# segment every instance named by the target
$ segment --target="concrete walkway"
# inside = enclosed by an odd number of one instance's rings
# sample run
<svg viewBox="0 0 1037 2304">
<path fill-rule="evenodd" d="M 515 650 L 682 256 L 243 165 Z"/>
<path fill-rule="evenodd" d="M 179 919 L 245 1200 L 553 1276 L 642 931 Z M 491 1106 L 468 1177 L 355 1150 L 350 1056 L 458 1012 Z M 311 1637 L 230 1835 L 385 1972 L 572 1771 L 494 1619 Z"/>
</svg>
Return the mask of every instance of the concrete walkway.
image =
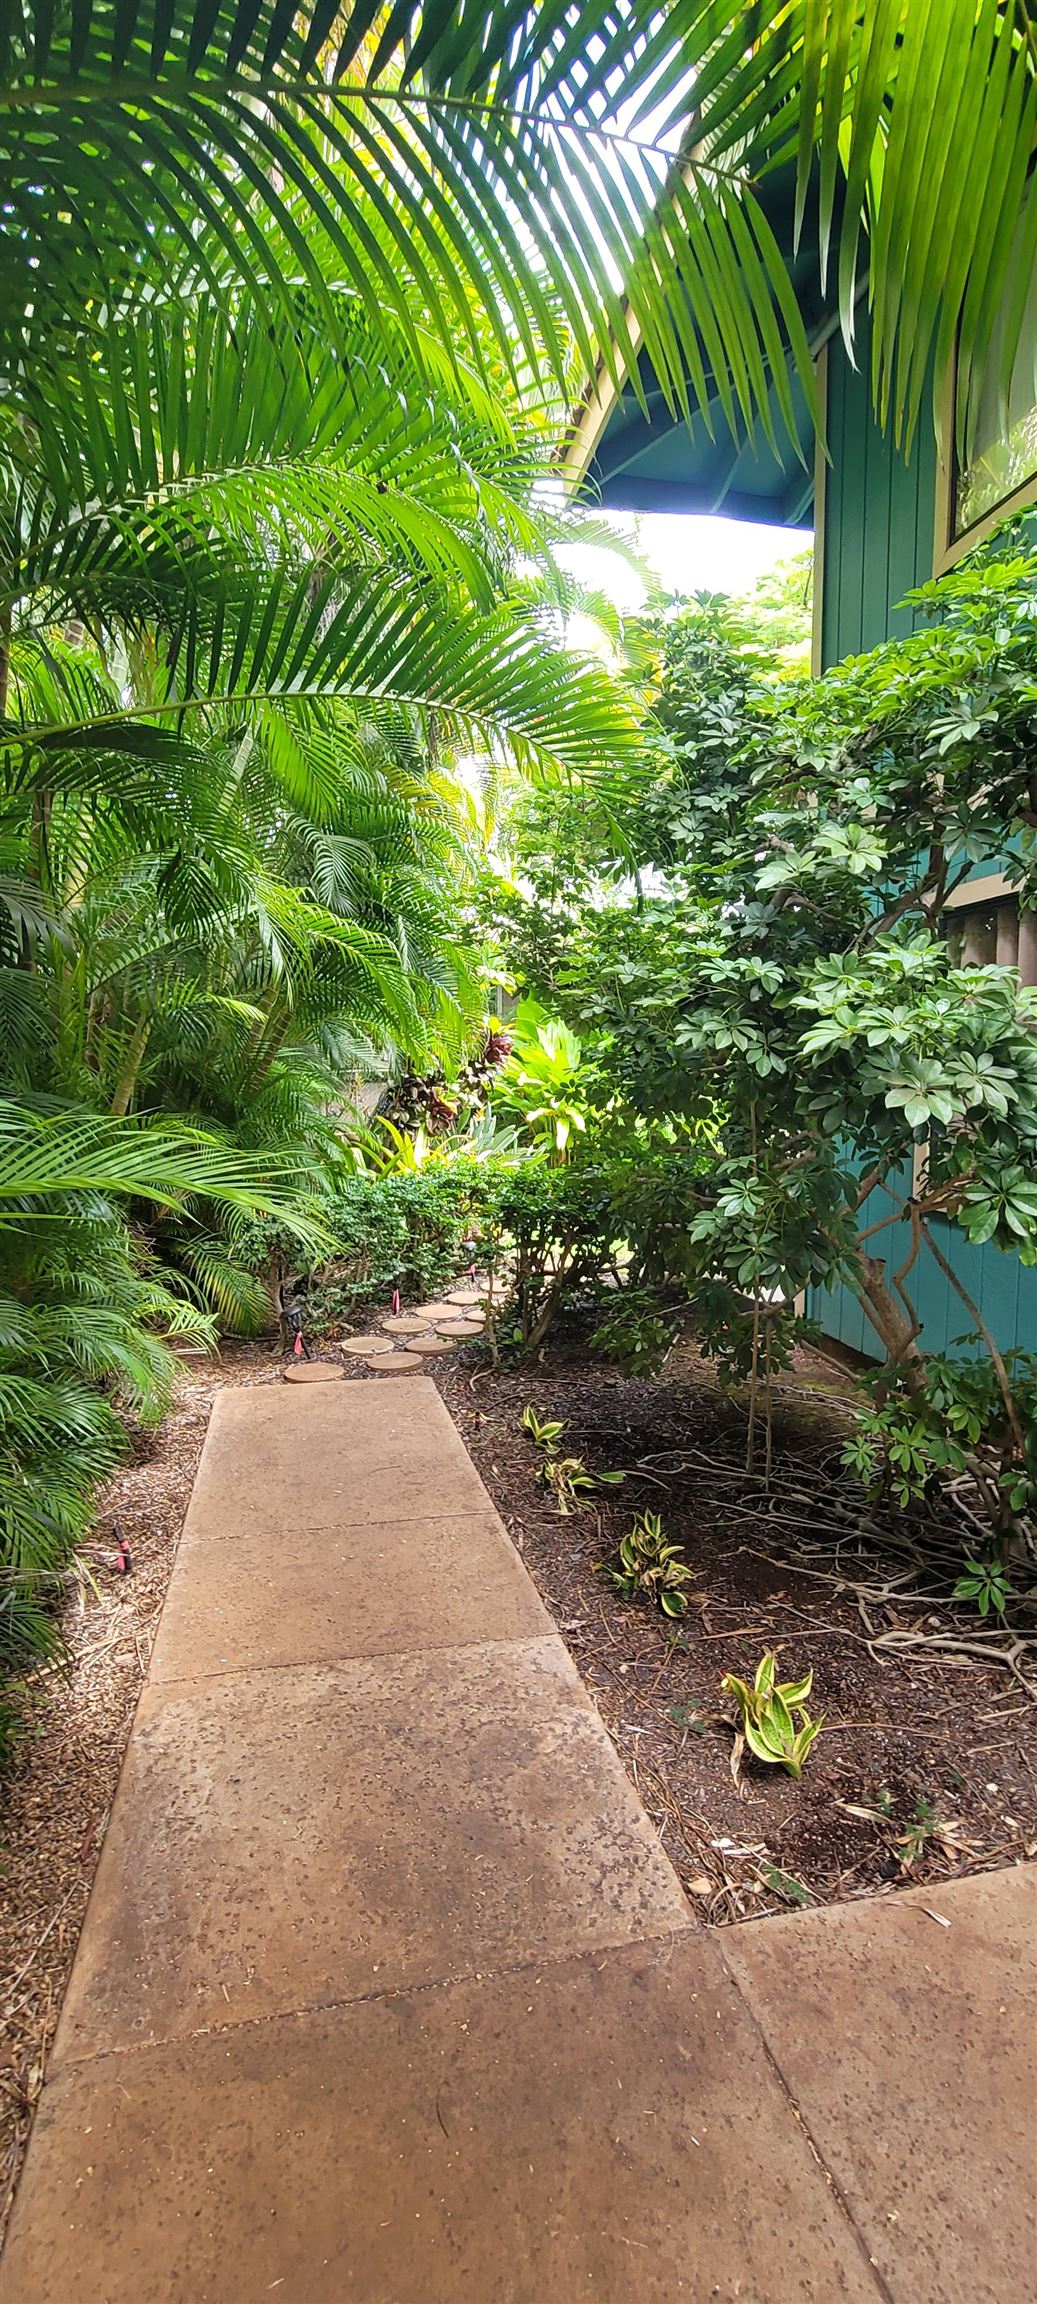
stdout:
<svg viewBox="0 0 1037 2304">
<path fill-rule="evenodd" d="M 1032 2210 L 1037 2124 L 1033 1869 L 707 1936 L 696 1924 L 608 1739 L 431 1383 L 419 1376 L 372 1384 L 226 1390 L 219 1395 L 84 1928 L 0 2275 L 3 2304 L 531 2304 L 706 2304 L 1000 2304 L 1037 2295 Z"/>
</svg>

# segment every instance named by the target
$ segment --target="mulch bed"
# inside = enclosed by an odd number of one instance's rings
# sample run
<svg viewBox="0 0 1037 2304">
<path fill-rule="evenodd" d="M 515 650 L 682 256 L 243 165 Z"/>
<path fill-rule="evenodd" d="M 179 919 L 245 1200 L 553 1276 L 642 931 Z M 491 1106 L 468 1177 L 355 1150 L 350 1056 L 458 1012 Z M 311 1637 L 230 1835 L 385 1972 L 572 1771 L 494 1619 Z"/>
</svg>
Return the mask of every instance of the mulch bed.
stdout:
<svg viewBox="0 0 1037 2304">
<path fill-rule="evenodd" d="M 890 1599 L 864 1596 L 904 1577 L 904 1559 L 776 1526 L 757 1481 L 745 1480 L 745 1408 L 721 1395 L 695 1351 L 682 1347 L 660 1381 L 635 1381 L 560 1354 L 532 1370 L 490 1373 L 471 1350 L 435 1378 L 510 1532 L 574 1656 L 629 1773 L 697 1910 L 710 1922 L 734 1922 L 1008 1865 L 1037 1856 L 1037 1703 L 1005 1663 L 940 1646 L 888 1653 L 882 1639 L 977 1640 L 978 1618 L 898 1582 Z M 777 1648 L 782 1679 L 815 1672 L 810 1711 L 826 1719 L 800 1781 L 746 1757 L 734 1781 L 732 1708 L 719 1683 L 729 1669 L 751 1681 L 761 1654 Z M 838 1460 L 849 1381 L 812 1353 L 803 1353 L 775 1413 L 775 1486 L 810 1481 Z M 602 1572 L 636 1510 L 659 1510 L 668 1536 L 680 1541 L 695 1576 L 688 1613 L 677 1628 L 646 1602 L 624 1600 Z M 568 1420 L 563 1445 L 595 1470 L 628 1469 L 622 1488 L 599 1491 L 588 1508 L 561 1518 L 537 1477 L 538 1453 L 519 1425 L 527 1401 L 539 1416 Z M 663 1479 L 636 1473 L 637 1460 L 684 1453 L 696 1459 Z M 1010 1645 L 995 1631 L 987 1647 Z"/>
<path fill-rule="evenodd" d="M 136 1433 L 131 1458 L 102 1491 L 94 1540 L 84 1551 L 92 1580 L 70 1599 L 64 1617 L 65 1661 L 37 1675 L 29 1691 L 26 1729 L 0 1787 L 0 2004 L 4 2024 L 0 2063 L 0 2231 L 2 2235 L 85 1910 L 103 1835 L 216 1391 L 224 1384 L 279 1381 L 279 1365 L 267 1344 L 226 1346 L 220 1363 L 186 1360 L 176 1408 L 157 1433 Z M 132 1568 L 126 1576 L 116 1571 L 118 1535 L 128 1543 Z"/>
</svg>

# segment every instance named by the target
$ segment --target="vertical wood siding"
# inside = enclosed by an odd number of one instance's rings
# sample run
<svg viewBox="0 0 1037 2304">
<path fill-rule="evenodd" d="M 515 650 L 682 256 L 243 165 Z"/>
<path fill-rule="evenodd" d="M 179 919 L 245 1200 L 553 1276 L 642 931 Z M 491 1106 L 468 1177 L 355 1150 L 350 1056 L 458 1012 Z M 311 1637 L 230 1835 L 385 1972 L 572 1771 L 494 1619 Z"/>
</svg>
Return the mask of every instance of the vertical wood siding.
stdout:
<svg viewBox="0 0 1037 2304">
<path fill-rule="evenodd" d="M 1017 1255 L 991 1246 L 972 1247 L 955 1224 L 937 1219 L 933 1230 L 941 1250 L 1002 1351 L 1018 1348 L 1037 1353 L 1037 1270 L 1023 1267 Z M 925 1247 L 905 1284 L 922 1322 L 921 1340 L 926 1350 L 945 1351 L 953 1347 L 964 1356 L 974 1356 L 985 1348 L 968 1334 L 973 1324 L 960 1298 Z M 869 1358 L 881 1358 L 880 1346 L 855 1294 L 844 1285 L 832 1290 L 808 1290 L 807 1311 L 825 1334 L 838 1339 Z M 909 1227 L 897 1221 L 870 1243 L 871 1253 L 884 1256 L 888 1270 L 898 1270 L 910 1248 Z M 874 1192 L 865 1205 L 864 1226 L 880 1222 L 891 1204 L 882 1192 Z"/>
<path fill-rule="evenodd" d="M 898 450 L 880 431 L 871 411 L 866 334 L 859 342 L 860 369 L 851 367 L 840 335 L 833 338 L 828 351 L 828 438 L 831 461 L 827 472 L 823 555 L 821 647 L 823 667 L 871 649 L 885 638 L 903 636 L 913 628 L 913 614 L 901 605 L 905 593 L 932 576 L 935 521 L 936 449 L 931 425 L 924 409 L 911 462 L 906 467 Z"/>
<path fill-rule="evenodd" d="M 866 336 L 859 343 L 860 370 L 852 369 L 839 336 L 828 347 L 828 437 L 831 460 L 826 479 L 821 618 L 822 668 L 912 630 L 913 614 L 901 606 L 904 593 L 933 576 L 937 450 L 925 409 L 910 464 L 881 433 L 871 413 Z M 939 1221 L 937 1231 L 940 1247 L 1003 1351 L 1014 1346 L 1037 1353 L 1037 1271 L 1023 1268 L 1017 1256 L 991 1247 L 971 1248 L 955 1224 Z M 947 1350 L 970 1326 L 967 1310 L 925 1249 L 908 1285 L 923 1323 L 923 1341 L 930 1350 Z M 810 1290 L 806 1307 L 823 1331 L 870 1357 L 878 1357 L 877 1343 L 853 1291 L 843 1286 L 832 1291 Z M 909 1248 L 909 1229 L 900 1222 L 876 1238 L 872 1252 L 884 1254 L 889 1269 L 897 1270 Z M 866 1225 L 880 1221 L 890 1203 L 878 1192 L 867 1202 Z"/>
</svg>

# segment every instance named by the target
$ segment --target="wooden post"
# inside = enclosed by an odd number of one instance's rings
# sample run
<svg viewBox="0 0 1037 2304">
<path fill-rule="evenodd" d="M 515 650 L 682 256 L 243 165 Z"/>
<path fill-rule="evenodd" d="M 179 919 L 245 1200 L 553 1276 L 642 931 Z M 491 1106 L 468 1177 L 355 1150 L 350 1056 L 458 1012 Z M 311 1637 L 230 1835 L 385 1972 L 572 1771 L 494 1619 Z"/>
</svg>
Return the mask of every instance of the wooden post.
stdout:
<svg viewBox="0 0 1037 2304">
<path fill-rule="evenodd" d="M 1018 964 L 1022 986 L 1037 986 L 1037 911 L 1022 911 L 1019 919 Z"/>
</svg>

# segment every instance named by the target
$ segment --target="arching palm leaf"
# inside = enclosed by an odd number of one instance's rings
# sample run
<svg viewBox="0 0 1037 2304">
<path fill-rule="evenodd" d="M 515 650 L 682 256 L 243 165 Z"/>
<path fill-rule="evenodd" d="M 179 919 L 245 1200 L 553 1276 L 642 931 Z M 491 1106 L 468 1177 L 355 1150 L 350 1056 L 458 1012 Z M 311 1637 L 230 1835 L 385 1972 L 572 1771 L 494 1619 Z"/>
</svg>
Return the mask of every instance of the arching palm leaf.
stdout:
<svg viewBox="0 0 1037 2304">
<path fill-rule="evenodd" d="M 79 1198 L 85 1193 L 144 1197 L 169 1204 L 200 1195 L 226 1207 L 261 1208 L 286 1220 L 302 1222 L 297 1175 L 290 1175 L 287 1160 L 273 1152 L 258 1160 L 179 1125 L 142 1127 L 103 1120 L 90 1112 L 32 1110 L 0 1100 L 0 1227 L 23 1231 L 44 1223 L 49 1225 L 67 1209 L 70 1222 L 77 1218 Z"/>
<path fill-rule="evenodd" d="M 336 325 L 328 281 L 339 281 L 366 312 L 387 314 L 415 352 L 425 323 L 486 375 L 490 356 L 566 380 L 572 344 L 588 367 L 599 353 L 616 373 L 643 342 L 674 405 L 720 398 L 754 427 L 762 408 L 747 389 L 758 363 L 789 346 L 809 382 L 807 340 L 751 176 L 788 117 L 795 90 L 795 44 L 786 25 L 743 32 L 720 25 L 713 0 L 685 0 L 663 13 L 639 0 L 621 14 L 546 4 L 457 11 L 443 0 L 377 14 L 367 5 L 290 19 L 274 0 L 220 9 L 185 0 L 157 18 L 120 0 L 77 10 L 72 29 L 40 4 L 9 53 L 8 159 L 18 230 L 8 248 L 8 307 L 27 344 L 81 313 L 102 262 L 113 294 L 132 305 L 153 251 L 164 277 L 198 280 L 222 299 L 232 278 L 269 302 L 302 277 L 323 325 Z M 89 213 L 94 243 L 82 247 L 81 224 Z"/>
<path fill-rule="evenodd" d="M 820 149 L 820 220 L 822 260 L 837 243 L 839 304 L 845 336 L 851 345 L 858 281 L 866 272 L 872 321 L 873 384 L 879 413 L 909 443 L 931 362 L 941 382 L 956 344 L 959 431 L 966 434 L 978 377 L 991 345 L 1012 259 L 1019 286 L 1002 324 L 1003 387 L 1007 389 L 1037 246 L 1037 201 L 1030 201 L 1021 244 L 1016 242 L 1037 134 L 1037 17 L 1023 0 L 809 0 L 804 16 L 797 205 L 801 221 Z"/>
<path fill-rule="evenodd" d="M 636 721 L 605 674 L 549 648 L 536 624 L 502 610 L 488 616 L 460 615 L 446 603 L 424 604 L 409 587 L 383 579 L 311 579 L 279 574 L 250 584 L 241 579 L 233 609 L 221 617 L 193 599 L 186 601 L 169 649 L 170 701 L 145 707 L 131 719 L 118 710 L 70 724 L 35 724 L 21 737 L 11 728 L 3 741 L 10 761 L 26 760 L 26 781 L 60 781 L 79 770 L 62 766 L 68 753 L 92 748 L 100 764 L 115 754 L 137 755 L 146 774 L 164 769 L 183 739 L 167 725 L 203 711 L 239 712 L 254 701 L 342 699 L 357 704 L 403 703 L 436 714 L 480 743 L 499 741 L 563 770 L 592 772 L 596 764 L 635 753 Z"/>
<path fill-rule="evenodd" d="M 158 14 L 133 0 L 88 0 L 70 16 L 33 0 L 7 35 L 5 152 L 14 221 L 2 254 L 9 359 L 65 321 L 81 325 L 99 278 L 129 307 L 155 267 L 170 286 L 206 285 L 220 303 L 234 282 L 281 310 L 302 280 L 323 326 L 337 325 L 329 282 L 340 282 L 364 313 L 386 317 L 415 353 L 426 327 L 487 376 L 493 358 L 565 379 L 573 344 L 586 370 L 599 361 L 640 390 L 636 356 L 643 351 L 672 406 L 717 406 L 738 429 L 768 423 L 763 386 L 792 359 L 809 389 L 807 335 L 772 228 L 769 183 L 798 153 L 799 217 L 817 181 L 822 249 L 839 233 L 838 298 L 849 333 L 864 242 L 870 272 L 878 398 L 910 432 L 933 343 L 946 352 L 960 321 L 964 405 L 990 333 L 1035 137 L 1034 24 L 1025 0 L 795 0 L 777 10 L 717 7 L 714 0 L 571 9 L 566 0 L 498 0 L 498 5 L 282 9 L 275 0 L 177 0 Z"/>
</svg>

